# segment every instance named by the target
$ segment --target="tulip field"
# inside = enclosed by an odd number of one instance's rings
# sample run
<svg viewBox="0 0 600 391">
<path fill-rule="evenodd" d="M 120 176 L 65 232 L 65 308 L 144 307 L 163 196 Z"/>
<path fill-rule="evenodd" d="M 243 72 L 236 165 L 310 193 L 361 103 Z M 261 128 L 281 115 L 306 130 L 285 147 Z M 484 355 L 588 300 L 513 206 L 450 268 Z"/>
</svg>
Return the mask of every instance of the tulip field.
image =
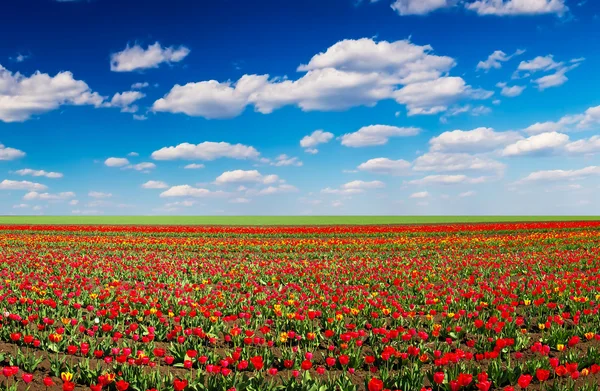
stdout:
<svg viewBox="0 0 600 391">
<path fill-rule="evenodd" d="M 600 375 L 600 222 L 594 221 L 403 225 L 251 226 L 4 225 L 0 225 L 0 386 L 1 390 L 182 391 L 260 391 L 442 390 L 446 391 L 531 390 L 598 390 Z"/>
</svg>

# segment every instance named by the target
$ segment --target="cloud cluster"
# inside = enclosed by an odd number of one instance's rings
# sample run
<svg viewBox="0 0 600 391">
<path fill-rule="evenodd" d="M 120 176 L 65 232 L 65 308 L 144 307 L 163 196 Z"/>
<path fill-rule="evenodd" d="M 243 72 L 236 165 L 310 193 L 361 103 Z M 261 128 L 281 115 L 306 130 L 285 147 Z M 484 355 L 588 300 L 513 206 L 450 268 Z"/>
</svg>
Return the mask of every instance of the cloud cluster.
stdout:
<svg viewBox="0 0 600 391">
<path fill-rule="evenodd" d="M 145 49 L 137 44 L 130 46 L 128 44 L 124 50 L 111 55 L 110 66 L 111 71 L 118 72 L 128 72 L 152 68 L 156 68 L 163 63 L 176 63 L 182 61 L 191 52 L 188 48 L 181 46 L 177 48 L 173 47 L 162 47 L 158 41 Z"/>
<path fill-rule="evenodd" d="M 184 113 L 188 115 L 209 118 L 230 118 L 240 115 L 248 105 L 252 105 L 256 111 L 266 114 L 285 106 L 296 106 L 305 111 L 324 111 L 343 110 L 358 106 L 373 106 L 381 100 L 392 99 L 407 106 L 409 115 L 437 113 L 446 110 L 447 106 L 461 99 L 487 99 L 492 93 L 471 87 L 460 77 L 446 75 L 456 63 L 453 58 L 433 54 L 430 45 L 419 46 L 407 40 L 389 42 L 364 38 L 355 40 L 350 39 L 337 42 L 324 52 L 314 55 L 307 64 L 302 64 L 297 69 L 305 74 L 296 80 L 254 74 L 242 76 L 239 80 L 222 82 L 214 80 L 203 81 L 174 86 L 170 92 L 153 104 L 153 110 L 159 112 Z"/>
<path fill-rule="evenodd" d="M 28 77 L 19 73 L 13 73 L 0 65 L 0 121 L 9 122 L 20 122 L 28 120 L 33 116 L 45 113 L 56 109 L 64 105 L 90 105 L 96 107 L 101 107 L 105 98 L 92 91 L 84 81 L 76 80 L 71 72 L 65 71 L 52 76 L 38 71 Z"/>
</svg>

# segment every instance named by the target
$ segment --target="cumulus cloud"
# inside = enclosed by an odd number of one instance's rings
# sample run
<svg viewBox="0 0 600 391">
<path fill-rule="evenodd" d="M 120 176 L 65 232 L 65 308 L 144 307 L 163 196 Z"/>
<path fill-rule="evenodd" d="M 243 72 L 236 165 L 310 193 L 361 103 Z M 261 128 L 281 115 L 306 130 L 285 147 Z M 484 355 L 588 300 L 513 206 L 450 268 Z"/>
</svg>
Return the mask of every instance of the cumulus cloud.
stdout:
<svg viewBox="0 0 600 391">
<path fill-rule="evenodd" d="M 285 154 L 280 154 L 274 161 L 270 161 L 269 164 L 273 166 L 281 167 L 284 166 L 294 166 L 299 167 L 303 166 L 303 162 L 298 159 L 300 158 L 296 157 L 291 157 Z"/>
<path fill-rule="evenodd" d="M 241 114 L 249 103 L 250 95 L 267 85 L 269 75 L 244 75 L 236 83 L 226 82 L 219 82 L 215 80 L 205 81 L 174 86 L 168 94 L 154 102 L 152 109 L 157 112 L 183 113 L 192 116 L 198 116 L 210 119 L 232 118 Z"/>
<path fill-rule="evenodd" d="M 2 144 L 0 144 L 0 161 L 4 161 L 13 160 L 24 157 L 26 155 L 23 151 L 13 148 L 7 147 Z"/>
<path fill-rule="evenodd" d="M 397 102 L 406 105 L 408 109 L 408 115 L 431 114 L 436 114 L 447 110 L 449 105 L 461 98 L 480 99 L 487 99 L 493 95 L 493 92 L 473 88 L 467 85 L 465 81 L 460 77 L 442 77 L 432 80 L 422 81 L 409 84 L 396 91 L 394 95 Z"/>
<path fill-rule="evenodd" d="M 505 165 L 499 162 L 484 156 L 476 156 L 465 153 L 454 153 L 432 152 L 428 152 L 415 159 L 413 169 L 416 171 L 437 171 L 441 172 L 448 171 L 462 171 L 466 170 L 483 171 L 490 171 L 501 172 L 505 169 Z"/>
<path fill-rule="evenodd" d="M 163 63 L 176 63 L 181 61 L 190 53 L 189 49 L 183 46 L 177 47 L 162 47 L 158 41 L 145 49 L 136 43 L 134 46 L 127 45 L 124 50 L 111 55 L 110 66 L 111 71 L 118 72 L 128 72 L 152 68 L 156 68 Z"/>
<path fill-rule="evenodd" d="M 111 158 L 107 158 L 104 162 L 105 165 L 109 167 L 121 167 L 125 166 L 129 164 L 129 160 L 125 158 L 109 157 Z"/>
<path fill-rule="evenodd" d="M 142 171 L 147 172 L 152 169 L 156 168 L 156 164 L 149 162 L 143 162 L 141 163 L 129 165 L 123 168 L 128 169 L 132 169 L 138 171 Z"/>
<path fill-rule="evenodd" d="M 522 93 L 526 88 L 526 86 L 520 86 L 516 85 L 512 86 L 508 86 L 507 83 L 501 82 L 496 84 L 497 88 L 501 88 L 501 95 L 507 97 L 515 97 L 521 95 Z"/>
<path fill-rule="evenodd" d="M 569 136 L 561 133 L 553 132 L 548 132 L 529 137 L 518 141 L 513 144 L 506 146 L 503 150 L 501 154 L 508 157 L 513 156 L 520 156 L 536 154 L 544 154 L 554 152 L 569 142 Z"/>
<path fill-rule="evenodd" d="M 561 86 L 568 81 L 566 73 L 578 67 L 583 60 L 583 58 L 571 60 L 568 65 L 563 62 L 555 62 L 553 55 L 549 55 L 545 56 L 540 56 L 528 61 L 522 61 L 519 65 L 512 78 L 528 77 L 537 72 L 554 72 L 533 80 L 531 81 L 538 86 L 536 87 L 541 91 L 548 88 Z"/>
<path fill-rule="evenodd" d="M 524 129 L 525 132 L 529 134 L 537 134 L 549 132 L 565 132 L 582 130 L 586 130 L 595 125 L 600 124 L 600 106 L 595 106 L 587 109 L 584 113 L 564 116 L 555 122 L 550 121 L 544 122 L 538 122 Z"/>
<path fill-rule="evenodd" d="M 121 112 L 133 113 L 138 111 L 138 107 L 135 105 L 131 105 L 135 102 L 145 97 L 146 95 L 139 91 L 126 91 L 124 92 L 115 94 L 110 101 L 104 104 L 105 107 L 116 107 L 121 109 Z"/>
<path fill-rule="evenodd" d="M 361 164 L 357 168 L 358 170 L 363 171 L 379 174 L 400 175 L 407 175 L 409 172 L 412 163 L 402 159 L 394 160 L 386 158 L 375 158 L 367 161 Z"/>
<path fill-rule="evenodd" d="M 409 181 L 408 183 L 414 185 L 446 185 L 467 184 L 471 184 L 482 183 L 488 180 L 488 177 L 477 177 L 473 178 L 462 174 L 455 175 L 430 175 L 420 179 L 414 180 Z"/>
<path fill-rule="evenodd" d="M 112 195 L 111 193 L 107 193 L 95 191 L 90 191 L 88 194 L 89 197 L 96 198 L 108 198 L 112 197 Z"/>
<path fill-rule="evenodd" d="M 47 190 L 47 186 L 38 183 L 27 181 L 18 181 L 8 180 L 4 179 L 0 184 L 0 190 L 16 190 L 39 191 Z"/>
<path fill-rule="evenodd" d="M 60 72 L 54 76 L 38 71 L 28 77 L 19 73 L 13 73 L 0 65 L 0 120 L 6 122 L 23 122 L 34 116 L 54 110 L 64 105 L 90 105 L 96 107 L 101 107 L 104 101 L 103 97 L 92 91 L 84 81 L 76 80 L 71 72 Z"/>
<path fill-rule="evenodd" d="M 475 191 L 465 191 L 467 192 L 463 192 L 458 195 L 461 198 L 471 197 L 477 194 L 476 193 Z"/>
<path fill-rule="evenodd" d="M 600 137 L 598 134 L 587 139 L 583 139 L 572 142 L 565 145 L 565 152 L 576 155 L 585 154 L 591 154 L 600 152 Z"/>
<path fill-rule="evenodd" d="M 209 141 L 198 144 L 183 143 L 176 146 L 165 147 L 153 152 L 151 156 L 154 160 L 174 160 L 178 159 L 191 160 L 193 159 L 211 161 L 220 158 L 245 159 L 254 159 L 258 158 L 260 154 L 254 147 L 241 144 L 232 144 L 225 142 L 207 142 Z"/>
<path fill-rule="evenodd" d="M 150 85 L 149 84 L 148 82 L 138 82 L 131 85 L 131 89 L 141 89 L 146 88 Z"/>
<path fill-rule="evenodd" d="M 43 200 L 41 201 L 50 200 L 66 200 L 75 197 L 77 195 L 73 192 L 62 192 L 54 194 L 48 193 L 40 193 L 35 191 L 31 191 L 24 195 L 23 198 L 25 200 Z"/>
<path fill-rule="evenodd" d="M 259 171 L 255 170 L 235 170 L 231 171 L 227 171 L 223 173 L 215 179 L 215 184 L 222 185 L 226 184 L 249 183 L 256 183 L 271 184 L 277 182 L 280 178 L 276 175 L 262 175 Z"/>
<path fill-rule="evenodd" d="M 296 192 L 299 190 L 295 186 L 287 184 L 280 184 L 278 185 L 273 185 L 259 190 L 255 189 L 249 189 L 245 194 L 252 195 L 262 196 L 269 195 L 285 193 Z"/>
<path fill-rule="evenodd" d="M 476 69 L 481 70 L 499 69 L 502 67 L 502 63 L 508 61 L 512 58 L 519 55 L 523 54 L 526 50 L 517 50 L 513 55 L 508 55 L 504 52 L 500 50 L 497 50 L 490 54 L 487 59 L 478 63 Z"/>
<path fill-rule="evenodd" d="M 427 191 L 423 191 L 421 192 L 416 192 L 410 195 L 409 198 L 416 199 L 421 199 L 430 197 L 430 195 Z"/>
<path fill-rule="evenodd" d="M 153 110 L 213 118 L 230 118 L 241 114 L 248 105 L 253 105 L 256 111 L 266 114 L 285 106 L 296 106 L 305 111 L 324 111 L 343 110 L 358 106 L 373 106 L 383 99 L 395 99 L 409 108 L 409 114 L 431 114 L 443 111 L 446 106 L 461 98 L 486 99 L 491 93 L 469 87 L 462 78 L 446 76 L 455 63 L 453 58 L 431 54 L 433 50 L 429 45 L 420 46 L 406 40 L 392 42 L 363 39 L 339 41 L 325 51 L 313 56 L 309 62 L 298 67 L 298 71 L 306 73 L 296 80 L 252 74 L 243 76 L 236 82 L 203 81 L 174 86 L 168 94 L 154 103 Z"/>
<path fill-rule="evenodd" d="M 22 176 L 26 176 L 28 175 L 36 177 L 44 177 L 54 179 L 63 177 L 63 174 L 58 172 L 48 172 L 44 170 L 37 170 L 26 168 L 28 169 L 22 169 L 15 171 L 15 174 Z"/>
<path fill-rule="evenodd" d="M 145 189 L 163 189 L 168 188 L 168 186 L 165 182 L 161 181 L 158 181 L 150 180 L 146 182 L 140 186 Z"/>
<path fill-rule="evenodd" d="M 309 153 L 314 154 L 318 153 L 318 149 L 314 148 L 320 144 L 328 143 L 334 136 L 332 133 L 321 130 L 316 130 L 309 135 L 303 137 L 300 141 L 300 146 L 305 148 L 305 152 Z"/>
<path fill-rule="evenodd" d="M 193 164 L 189 164 L 185 166 L 184 165 L 184 169 L 201 169 L 205 167 L 204 164 L 191 163 Z"/>
<path fill-rule="evenodd" d="M 160 194 L 160 197 L 219 197 L 227 196 L 228 193 L 221 191 L 212 191 L 208 189 L 202 188 L 198 188 L 185 184 L 187 185 L 182 185 L 174 186 L 165 191 Z"/>
<path fill-rule="evenodd" d="M 561 16 L 567 12 L 568 8 L 565 4 L 564 0 L 478 0 L 464 5 L 469 10 L 474 11 L 480 15 L 510 16 L 521 15 L 555 14 Z"/>
<path fill-rule="evenodd" d="M 431 139 L 430 144 L 431 151 L 437 152 L 474 153 L 488 152 L 513 143 L 523 138 L 518 132 L 497 132 L 490 128 L 481 127 L 468 131 L 460 130 L 456 130 L 442 133 L 438 136 Z"/>
<path fill-rule="evenodd" d="M 404 137 L 418 135 L 421 129 L 413 127 L 400 127 L 385 125 L 371 125 L 360 128 L 357 132 L 345 134 L 341 137 L 341 144 L 348 147 L 361 147 L 383 145 L 387 143 L 391 137 Z"/>
<path fill-rule="evenodd" d="M 596 176 L 600 175 L 600 167 L 596 166 L 589 166 L 581 169 L 571 170 L 546 170 L 536 171 L 531 173 L 516 183 L 539 182 L 548 182 L 570 180 L 577 180 L 584 179 L 591 176 Z"/>
<path fill-rule="evenodd" d="M 452 0 L 394 0 L 391 6 L 392 9 L 396 11 L 399 15 L 403 16 L 410 15 L 424 15 L 439 9 L 448 7 L 452 4 Z"/>
<path fill-rule="evenodd" d="M 339 189 L 326 188 L 321 190 L 322 193 L 329 194 L 343 194 L 348 195 L 360 193 L 364 192 L 365 190 L 374 189 L 384 188 L 385 184 L 380 181 L 369 181 L 355 180 L 342 185 Z"/>
</svg>

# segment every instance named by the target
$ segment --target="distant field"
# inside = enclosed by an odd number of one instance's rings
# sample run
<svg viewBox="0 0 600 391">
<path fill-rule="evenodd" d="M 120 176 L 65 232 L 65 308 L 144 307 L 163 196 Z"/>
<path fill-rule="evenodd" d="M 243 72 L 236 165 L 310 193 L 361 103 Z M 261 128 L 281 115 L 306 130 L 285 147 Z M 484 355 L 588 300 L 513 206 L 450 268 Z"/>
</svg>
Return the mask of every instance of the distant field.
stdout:
<svg viewBox="0 0 600 391">
<path fill-rule="evenodd" d="M 110 225 L 244 225 L 360 225 L 399 224 L 469 223 L 504 222 L 553 221 L 581 221 L 600 220 L 600 216 L 0 216 L 0 224 L 52 224 L 67 225 L 71 224 Z"/>
</svg>

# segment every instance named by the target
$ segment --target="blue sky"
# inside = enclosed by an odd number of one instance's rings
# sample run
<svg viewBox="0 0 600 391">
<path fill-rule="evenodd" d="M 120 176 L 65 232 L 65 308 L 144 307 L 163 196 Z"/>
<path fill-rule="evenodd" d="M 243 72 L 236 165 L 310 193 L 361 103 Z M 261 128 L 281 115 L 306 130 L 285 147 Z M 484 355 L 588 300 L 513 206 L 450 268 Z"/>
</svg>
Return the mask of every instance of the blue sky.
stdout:
<svg viewBox="0 0 600 391">
<path fill-rule="evenodd" d="M 0 214 L 99 215 L 144 214 L 599 214 L 600 154 L 600 51 L 600 3 L 590 0 L 339 0 L 294 2 L 222 0 L 208 2 L 173 0 L 168 3 L 106 0 L 24 0 L 4 3 L 0 19 L 0 157 Z"/>
</svg>

